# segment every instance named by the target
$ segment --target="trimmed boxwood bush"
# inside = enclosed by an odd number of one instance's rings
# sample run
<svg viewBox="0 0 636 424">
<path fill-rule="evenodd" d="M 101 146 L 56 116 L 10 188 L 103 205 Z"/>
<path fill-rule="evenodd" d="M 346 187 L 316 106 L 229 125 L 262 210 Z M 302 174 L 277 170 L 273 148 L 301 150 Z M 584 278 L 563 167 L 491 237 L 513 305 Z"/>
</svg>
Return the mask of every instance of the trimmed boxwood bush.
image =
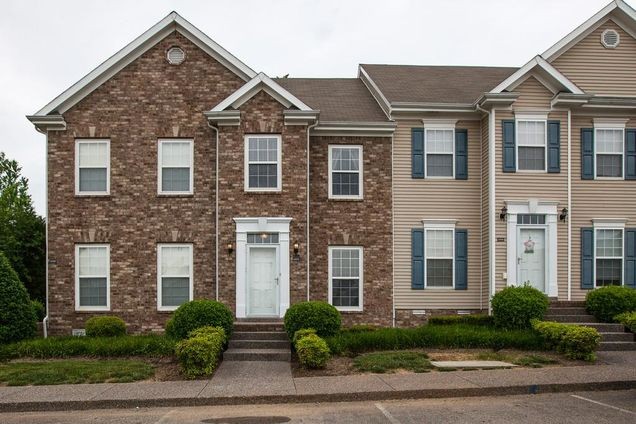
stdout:
<svg viewBox="0 0 636 424">
<path fill-rule="evenodd" d="M 599 321 L 606 322 L 613 322 L 614 317 L 622 313 L 636 310 L 636 290 L 621 286 L 606 286 L 590 291 L 586 296 L 586 307 L 587 311 L 596 317 Z"/>
<path fill-rule="evenodd" d="M 330 357 L 330 352 L 327 343 L 320 337 L 314 334 L 308 334 L 299 339 L 295 344 L 296 352 L 297 352 L 300 364 L 307 368 L 314 369 L 324 368 Z"/>
<path fill-rule="evenodd" d="M 176 346 L 175 352 L 184 374 L 188 378 L 195 378 L 204 375 L 209 375 L 213 372 L 217 365 L 219 356 L 222 349 L 223 341 L 219 333 L 212 335 L 201 335 L 179 341 Z"/>
<path fill-rule="evenodd" d="M 555 322 L 533 320 L 533 327 L 541 336 L 545 341 L 547 346 L 556 350 L 571 359 L 581 359 L 589 361 L 596 360 L 595 352 L 600 345 L 601 337 L 597 330 L 593 328 L 580 326 L 573 324 L 567 324 Z"/>
<path fill-rule="evenodd" d="M 439 325 L 451 325 L 458 324 L 479 325 L 483 325 L 488 326 L 494 324 L 494 320 L 493 316 L 482 314 L 470 314 L 468 315 L 446 315 L 434 316 L 428 319 L 428 324 Z"/>
<path fill-rule="evenodd" d="M 548 308 L 549 304 L 547 296 L 538 290 L 530 286 L 525 285 L 523 286 L 514 286 L 508 287 L 497 293 L 492 300 L 492 307 L 495 325 L 500 328 L 515 329 L 531 328 L 531 320 L 535 319 L 542 320 Z"/>
<path fill-rule="evenodd" d="M 34 299 L 31 302 L 32 307 L 35 314 L 36 318 L 37 321 L 41 321 L 45 318 L 46 314 L 46 310 L 44 305 L 40 300 Z"/>
<path fill-rule="evenodd" d="M 201 337 L 220 337 L 222 344 L 225 344 L 227 340 L 226 338 L 224 329 L 220 327 L 206 326 L 198 328 L 192 331 L 188 334 L 188 338 Z"/>
<path fill-rule="evenodd" d="M 126 335 L 126 326 L 124 321 L 120 318 L 116 316 L 97 316 L 91 318 L 86 321 L 85 326 L 86 336 L 93 337 L 114 337 Z"/>
<path fill-rule="evenodd" d="M 545 321 L 533 320 L 532 325 L 535 330 L 542 336 L 546 343 L 546 346 L 552 349 L 556 349 L 562 339 L 564 335 L 571 326 L 570 324 L 566 324 L 555 322 L 549 321 Z"/>
<path fill-rule="evenodd" d="M 339 332 L 341 325 L 341 319 L 340 312 L 333 306 L 325 302 L 319 301 L 307 301 L 292 305 L 286 312 L 284 319 L 284 326 L 290 340 L 292 340 L 296 331 L 309 328 L 315 329 L 318 336 L 324 337 L 333 336 Z"/>
<path fill-rule="evenodd" d="M 636 311 L 630 311 L 632 312 L 627 312 L 617 315 L 614 319 L 615 321 L 620 323 L 624 325 L 631 331 L 636 333 Z"/>
<path fill-rule="evenodd" d="M 230 309 L 222 303 L 211 300 L 195 300 L 183 304 L 176 310 L 166 326 L 166 334 L 171 337 L 178 339 L 185 339 L 191 331 L 204 326 L 217 326 L 223 328 L 228 339 L 232 336 L 234 317 Z"/>
<path fill-rule="evenodd" d="M 36 316 L 27 291 L 23 284 L 20 281 L 17 274 L 13 269 L 4 254 L 0 251 L 0 345 L 34 337 L 36 330 Z"/>
<path fill-rule="evenodd" d="M 309 335 L 316 335 L 316 330 L 312 329 L 303 329 L 296 331 L 293 337 L 292 342 L 294 345 L 301 339 Z"/>
</svg>

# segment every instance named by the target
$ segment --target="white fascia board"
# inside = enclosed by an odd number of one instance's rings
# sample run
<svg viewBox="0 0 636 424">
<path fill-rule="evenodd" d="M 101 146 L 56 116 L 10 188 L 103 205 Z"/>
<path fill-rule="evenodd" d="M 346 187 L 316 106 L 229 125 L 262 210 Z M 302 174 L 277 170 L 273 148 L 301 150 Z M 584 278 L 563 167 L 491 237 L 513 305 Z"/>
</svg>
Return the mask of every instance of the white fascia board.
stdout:
<svg viewBox="0 0 636 424">
<path fill-rule="evenodd" d="M 262 72 L 261 72 L 212 109 L 211 112 L 217 112 L 222 111 L 230 107 L 237 109 L 256 94 L 262 90 L 264 90 L 287 108 L 293 105 L 301 111 L 310 111 L 314 110 L 291 93 Z"/>
<path fill-rule="evenodd" d="M 584 94 L 584 92 L 571 81 L 540 56 L 536 56 L 493 89 L 489 93 L 500 93 L 507 89 L 523 78 L 536 67 L 540 67 L 544 72 L 569 91 L 574 94 Z"/>
<path fill-rule="evenodd" d="M 58 96 L 36 113 L 37 116 L 47 115 L 55 111 L 61 114 L 65 112 L 79 101 L 155 45 L 162 39 L 175 30 L 179 32 L 246 81 L 255 76 L 255 72 L 175 12 L 171 13 L 120 50 Z"/>
</svg>

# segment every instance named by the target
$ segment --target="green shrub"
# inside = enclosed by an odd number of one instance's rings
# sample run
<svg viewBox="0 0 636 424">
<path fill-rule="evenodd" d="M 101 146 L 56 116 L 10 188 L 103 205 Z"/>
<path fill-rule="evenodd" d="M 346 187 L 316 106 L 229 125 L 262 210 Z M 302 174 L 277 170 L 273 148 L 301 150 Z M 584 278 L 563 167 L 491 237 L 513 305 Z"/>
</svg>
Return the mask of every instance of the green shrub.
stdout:
<svg viewBox="0 0 636 424">
<path fill-rule="evenodd" d="M 586 310 L 593 315 L 599 320 L 603 322 L 613 322 L 614 317 L 622 313 L 636 310 L 636 290 L 621 286 L 607 286 L 590 291 L 586 296 Z"/>
<path fill-rule="evenodd" d="M 355 332 L 353 333 L 363 332 L 374 331 L 382 327 L 380 327 L 372 325 L 358 324 L 360 325 L 355 325 L 348 327 L 343 327 L 340 332 Z"/>
<path fill-rule="evenodd" d="M 34 299 L 32 300 L 31 301 L 31 305 L 35 314 L 36 318 L 36 320 L 42 322 L 46 315 L 46 310 L 44 305 L 40 300 Z"/>
<path fill-rule="evenodd" d="M 204 335 L 184 339 L 178 342 L 175 349 L 175 353 L 183 371 L 184 375 L 188 378 L 195 378 L 204 375 L 210 375 L 214 370 L 218 363 L 218 359 L 222 349 L 223 342 L 220 333 Z"/>
<path fill-rule="evenodd" d="M 357 356 L 354 360 L 354 365 L 358 370 L 363 372 L 384 373 L 402 369 L 420 373 L 430 370 L 432 366 L 426 354 L 421 352 L 405 351 L 397 351 L 393 352 L 377 352 L 369 353 Z"/>
<path fill-rule="evenodd" d="M 636 333 L 636 311 L 630 311 L 632 312 L 627 312 L 617 315 L 614 319 L 615 321 L 620 323 L 624 325 L 631 331 Z"/>
<path fill-rule="evenodd" d="M 600 345 L 601 337 L 596 329 L 588 327 L 577 326 L 575 325 L 566 330 L 560 343 L 556 349 L 570 359 L 583 359 L 589 361 L 594 361 L 596 358 L 595 352 Z"/>
<path fill-rule="evenodd" d="M 325 302 L 319 301 L 310 301 L 306 302 L 302 302 L 292 305 L 286 312 L 284 319 L 284 326 L 290 340 L 293 339 L 295 332 L 301 329 L 311 328 L 315 329 L 318 336 L 325 337 L 335 335 L 340 330 L 341 324 L 341 319 L 340 312 L 333 306 Z"/>
<path fill-rule="evenodd" d="M 533 327 L 542 337 L 545 340 L 546 346 L 552 349 L 557 348 L 568 329 L 574 325 L 556 322 L 546 321 L 533 320 L 532 325 Z"/>
<path fill-rule="evenodd" d="M 165 356 L 170 356 L 174 354 L 175 341 L 163 335 L 144 335 L 136 336 L 128 335 L 119 337 L 54 337 L 26 340 L 15 343 L 0 346 L 0 359 L 33 358 L 37 359 L 79 357 L 109 357 L 150 356 L 154 357 Z"/>
<path fill-rule="evenodd" d="M 312 328 L 308 328 L 310 329 L 303 329 L 296 331 L 293 337 L 292 342 L 294 345 L 301 339 L 309 335 L 316 335 L 316 330 Z"/>
<path fill-rule="evenodd" d="M 0 345 L 34 337 L 36 330 L 36 317 L 26 289 L 11 266 L 4 254 L 0 251 Z"/>
<path fill-rule="evenodd" d="M 224 329 L 221 327 L 205 326 L 199 328 L 192 331 L 188 334 L 188 338 L 203 337 L 220 337 L 221 343 L 224 345 L 227 341 Z"/>
<path fill-rule="evenodd" d="M 85 326 L 86 336 L 91 337 L 114 337 L 126 335 L 126 326 L 124 321 L 120 318 L 116 316 L 96 316 L 86 320 Z"/>
<path fill-rule="evenodd" d="M 320 337 L 314 334 L 308 334 L 298 340 L 295 346 L 298 355 L 299 361 L 305 367 L 312 369 L 324 368 L 330 357 L 330 352 L 327 343 Z"/>
<path fill-rule="evenodd" d="M 547 296 L 538 290 L 530 286 L 525 285 L 523 286 L 514 286 L 508 287 L 497 293 L 492 300 L 492 307 L 495 325 L 500 328 L 517 329 L 531 328 L 531 319 L 537 319 L 542 320 L 548 308 L 549 303 Z"/>
<path fill-rule="evenodd" d="M 482 314 L 472 314 L 468 315 L 448 315 L 434 316 L 428 319 L 428 324 L 439 325 L 452 325 L 457 324 L 480 325 L 488 326 L 494 324 L 494 320 L 493 316 Z"/>
<path fill-rule="evenodd" d="M 234 317 L 230 309 L 222 303 L 211 300 L 195 300 L 183 304 L 175 311 L 173 316 L 166 327 L 166 334 L 171 337 L 178 339 L 184 339 L 191 331 L 204 326 L 217 326 L 223 328 L 228 339 L 232 336 Z"/>
</svg>

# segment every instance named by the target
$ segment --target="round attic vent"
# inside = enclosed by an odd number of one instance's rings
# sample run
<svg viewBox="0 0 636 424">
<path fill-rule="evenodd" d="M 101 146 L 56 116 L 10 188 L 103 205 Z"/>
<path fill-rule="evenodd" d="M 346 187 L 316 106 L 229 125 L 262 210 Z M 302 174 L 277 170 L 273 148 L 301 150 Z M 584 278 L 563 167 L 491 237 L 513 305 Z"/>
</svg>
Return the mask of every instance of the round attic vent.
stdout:
<svg viewBox="0 0 636 424">
<path fill-rule="evenodd" d="M 604 47 L 609 48 L 615 48 L 619 45 L 620 37 L 617 31 L 613 29 L 606 29 L 601 35 L 601 41 Z"/>
<path fill-rule="evenodd" d="M 185 59 L 185 52 L 179 47 L 171 47 L 167 52 L 167 62 L 173 65 L 178 65 L 182 63 Z"/>
</svg>

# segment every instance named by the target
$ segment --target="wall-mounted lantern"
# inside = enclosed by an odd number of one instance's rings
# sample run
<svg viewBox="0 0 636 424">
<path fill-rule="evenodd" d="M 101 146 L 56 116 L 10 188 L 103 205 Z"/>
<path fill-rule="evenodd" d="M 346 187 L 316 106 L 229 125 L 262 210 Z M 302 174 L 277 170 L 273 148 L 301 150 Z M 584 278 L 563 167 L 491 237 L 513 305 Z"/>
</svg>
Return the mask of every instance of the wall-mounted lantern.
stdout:
<svg viewBox="0 0 636 424">
<path fill-rule="evenodd" d="M 559 216 L 560 221 L 565 222 L 568 216 L 568 210 L 567 208 L 563 208 Z"/>
<path fill-rule="evenodd" d="M 505 221 L 507 216 L 507 213 L 508 211 L 506 206 L 503 206 L 499 215 L 499 219 L 502 221 Z"/>
<path fill-rule="evenodd" d="M 234 248 L 232 243 L 231 242 L 227 244 L 227 249 L 228 255 L 232 255 L 234 251 Z"/>
</svg>

